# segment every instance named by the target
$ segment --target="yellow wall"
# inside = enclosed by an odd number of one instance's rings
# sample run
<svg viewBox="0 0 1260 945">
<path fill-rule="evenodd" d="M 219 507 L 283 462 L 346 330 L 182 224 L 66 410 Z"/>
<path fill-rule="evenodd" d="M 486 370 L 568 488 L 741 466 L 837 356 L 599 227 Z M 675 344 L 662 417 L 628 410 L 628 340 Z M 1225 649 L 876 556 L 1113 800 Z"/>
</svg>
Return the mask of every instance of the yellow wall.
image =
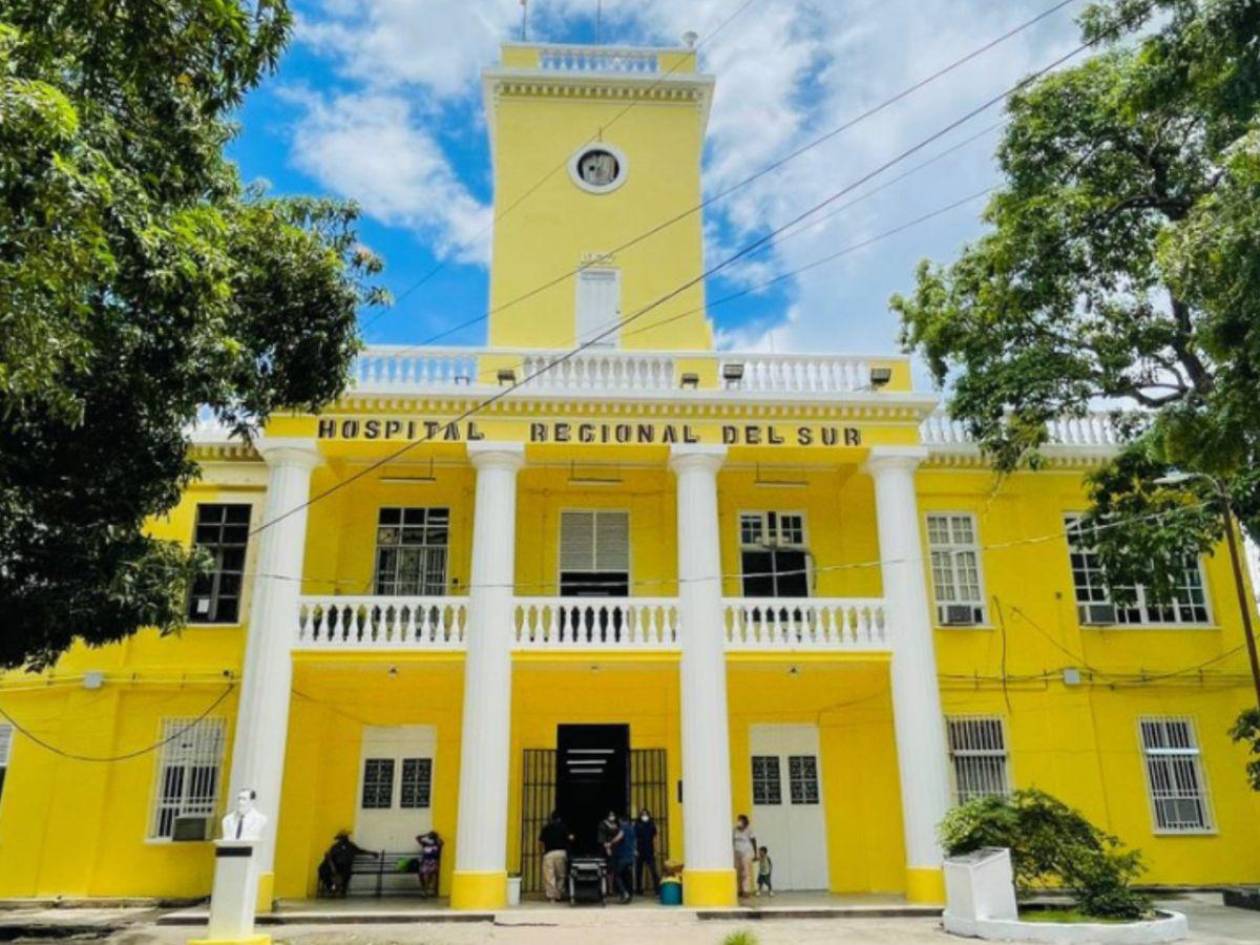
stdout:
<svg viewBox="0 0 1260 945">
<path fill-rule="evenodd" d="M 701 202 L 700 163 L 703 141 L 703 113 L 695 101 L 649 101 L 642 107 L 627 109 L 632 96 L 579 93 L 543 95 L 508 91 L 497 96 L 490 113 L 495 145 L 494 187 L 497 207 L 506 208 L 494 228 L 489 344 L 559 349 L 574 344 L 575 281 L 566 279 L 526 299 L 539 285 L 565 275 L 583 263 L 585 254 L 604 254 Z M 647 240 L 616 254 L 611 264 L 622 272 L 622 317 L 629 316 L 695 277 L 703 268 L 700 213 L 693 213 Z M 703 312 L 703 285 L 698 283 L 638 320 L 636 329 L 691 311 L 667 325 L 624 337 L 623 347 L 645 349 L 703 349 L 711 346 L 711 334 Z M 624 185 L 609 193 L 591 195 L 571 180 L 567 162 L 579 148 L 597 136 L 623 152 L 629 165 Z M 509 50 L 503 63 L 517 69 L 529 53 Z M 671 78 L 679 79 L 694 70 L 682 67 Z"/>
</svg>

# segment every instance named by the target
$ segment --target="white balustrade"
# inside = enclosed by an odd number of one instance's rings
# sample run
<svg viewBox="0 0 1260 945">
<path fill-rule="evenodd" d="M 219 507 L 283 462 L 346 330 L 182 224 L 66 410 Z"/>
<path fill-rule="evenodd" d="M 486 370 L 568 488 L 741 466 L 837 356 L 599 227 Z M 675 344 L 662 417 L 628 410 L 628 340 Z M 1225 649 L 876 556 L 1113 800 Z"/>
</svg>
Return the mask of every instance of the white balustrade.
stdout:
<svg viewBox="0 0 1260 945">
<path fill-rule="evenodd" d="M 443 596 L 419 597 L 366 596 L 308 596 L 299 599 L 296 649 L 342 650 L 391 649 L 460 650 L 464 648 L 467 623 L 467 598 Z"/>
<path fill-rule="evenodd" d="M 668 355 L 630 353 L 596 350 L 579 353 L 559 362 L 563 352 L 532 353 L 523 357 L 521 378 L 530 377 L 530 387 L 546 390 L 607 391 L 649 391 L 672 390 L 674 386 L 674 358 Z"/>
<path fill-rule="evenodd" d="M 1095 412 L 1082 417 L 1071 417 L 1050 421 L 1047 425 L 1049 436 L 1048 444 L 1056 446 L 1083 447 L 1115 447 L 1122 443 L 1110 414 L 1103 412 Z M 951 419 L 944 411 L 930 415 L 922 422 L 920 430 L 923 444 L 930 446 L 972 445 L 975 441 L 963 421 Z"/>
<path fill-rule="evenodd" d="M 869 361 L 861 358 L 797 355 L 749 355 L 727 354 L 722 359 L 724 363 L 743 363 L 744 375 L 738 385 L 739 389 L 754 392 L 822 393 L 852 392 L 871 389 Z"/>
<path fill-rule="evenodd" d="M 819 650 L 856 649 L 878 650 L 887 648 L 887 633 L 883 600 L 855 598 L 724 598 L 723 603 L 723 623 L 727 650 Z"/>
<path fill-rule="evenodd" d="M 551 71 L 639 73 L 655 73 L 659 71 L 659 60 L 656 52 L 630 48 L 622 49 L 611 49 L 603 47 L 559 46 L 541 48 L 539 54 L 540 69 Z"/>
<path fill-rule="evenodd" d="M 471 349 L 404 348 L 368 347 L 356 359 L 352 378 L 357 389 L 373 392 L 399 392 L 418 387 L 470 385 L 478 383 L 477 366 L 478 350 Z"/>
<path fill-rule="evenodd" d="M 521 650 L 577 649 L 587 650 L 677 649 L 678 645 L 679 623 L 676 599 L 641 597 L 517 597 L 514 606 L 514 647 Z"/>
</svg>

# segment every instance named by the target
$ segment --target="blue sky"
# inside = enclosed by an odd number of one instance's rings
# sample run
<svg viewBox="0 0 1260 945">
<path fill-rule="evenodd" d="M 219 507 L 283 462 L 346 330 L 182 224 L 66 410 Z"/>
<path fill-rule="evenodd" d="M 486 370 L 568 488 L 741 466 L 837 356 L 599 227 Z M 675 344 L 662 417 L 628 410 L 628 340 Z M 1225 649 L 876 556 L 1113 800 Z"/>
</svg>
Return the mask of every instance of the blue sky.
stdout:
<svg viewBox="0 0 1260 945">
<path fill-rule="evenodd" d="M 383 281 L 399 299 L 390 311 L 363 315 L 368 342 L 414 344 L 486 310 L 488 234 L 493 196 L 478 71 L 496 61 L 499 42 L 520 37 L 519 0 L 294 0 L 300 24 L 277 74 L 249 98 L 240 113 L 241 134 L 230 149 L 247 180 L 265 179 L 276 193 L 316 193 L 356 199 L 363 207 L 362 238 L 387 261 Z M 601 24 L 604 42 L 674 45 L 687 29 L 700 34 L 702 67 L 718 77 L 705 161 L 705 190 L 722 190 L 1049 7 L 1055 0 L 757 0 L 712 34 L 745 0 L 603 0 Z M 1078 1 L 958 70 L 711 207 L 705 219 L 710 263 L 720 260 L 1077 45 Z M 897 323 L 886 307 L 890 293 L 911 288 L 915 265 L 924 257 L 946 261 L 982 230 L 980 198 L 933 220 L 709 312 L 723 345 L 743 350 L 895 352 Z M 938 162 L 710 279 L 707 297 L 712 301 L 788 272 L 982 190 L 998 181 L 992 155 L 999 136 L 995 129 Z M 530 40 L 593 42 L 596 0 L 530 0 Z M 859 190 L 857 195 L 999 122 L 1002 113 L 995 108 Z M 443 340 L 442 344 L 481 344 L 485 328 L 480 324 Z M 417 289 L 414 284 L 441 263 L 438 273 Z"/>
</svg>

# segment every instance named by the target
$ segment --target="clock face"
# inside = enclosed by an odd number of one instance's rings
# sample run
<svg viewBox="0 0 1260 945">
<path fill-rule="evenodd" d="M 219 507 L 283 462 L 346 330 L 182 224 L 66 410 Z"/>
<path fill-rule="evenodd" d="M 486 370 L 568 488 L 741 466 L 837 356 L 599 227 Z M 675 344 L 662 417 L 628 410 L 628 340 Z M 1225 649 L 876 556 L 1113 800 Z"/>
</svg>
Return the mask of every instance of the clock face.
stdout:
<svg viewBox="0 0 1260 945">
<path fill-rule="evenodd" d="M 571 179 L 579 188 L 592 194 L 607 194 L 619 188 L 625 181 L 628 170 L 628 160 L 621 150 L 608 142 L 600 142 L 581 149 L 570 157 L 568 166 Z"/>
</svg>

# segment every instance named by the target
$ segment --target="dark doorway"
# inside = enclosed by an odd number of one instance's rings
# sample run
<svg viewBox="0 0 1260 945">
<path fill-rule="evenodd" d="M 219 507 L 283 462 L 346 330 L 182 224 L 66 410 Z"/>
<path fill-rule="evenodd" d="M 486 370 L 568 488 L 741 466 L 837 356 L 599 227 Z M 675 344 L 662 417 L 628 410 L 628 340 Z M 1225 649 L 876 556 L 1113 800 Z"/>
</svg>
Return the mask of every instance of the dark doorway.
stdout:
<svg viewBox="0 0 1260 945">
<path fill-rule="evenodd" d="M 574 851 L 578 853 L 603 853 L 597 841 L 597 826 L 610 810 L 625 814 L 628 809 L 630 791 L 629 750 L 629 725 L 558 725 L 557 731 L 556 776 L 556 806 L 575 837 Z"/>
<path fill-rule="evenodd" d="M 522 890 L 526 893 L 540 893 L 543 888 L 541 869 L 541 850 L 537 840 L 551 810 L 556 809 L 556 751 L 552 749 L 524 749 L 522 767 L 521 856 L 519 866 L 522 877 Z M 656 850 L 659 870 L 663 866 L 669 847 L 669 807 L 670 789 L 668 780 L 667 753 L 664 748 L 644 748 L 630 750 L 630 800 L 633 813 L 647 807 L 655 818 L 658 830 Z"/>
</svg>

